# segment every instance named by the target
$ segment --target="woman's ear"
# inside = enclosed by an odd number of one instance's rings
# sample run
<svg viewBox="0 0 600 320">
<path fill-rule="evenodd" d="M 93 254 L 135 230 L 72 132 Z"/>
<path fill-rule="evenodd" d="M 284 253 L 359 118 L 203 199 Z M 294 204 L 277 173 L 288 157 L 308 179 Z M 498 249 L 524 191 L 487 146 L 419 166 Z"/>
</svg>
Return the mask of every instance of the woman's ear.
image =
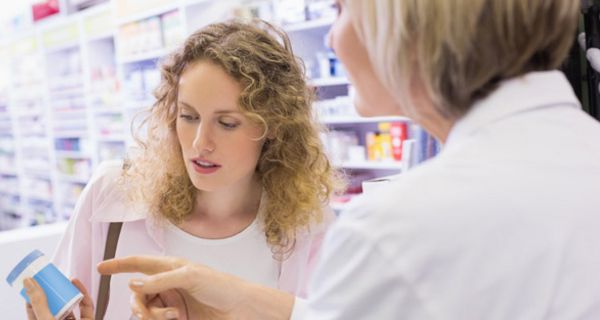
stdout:
<svg viewBox="0 0 600 320">
<path fill-rule="evenodd" d="M 276 136 L 275 135 L 275 131 L 270 128 L 266 128 L 266 131 L 264 135 L 265 141 L 265 143 L 269 141 L 270 140 L 274 140 Z"/>
</svg>

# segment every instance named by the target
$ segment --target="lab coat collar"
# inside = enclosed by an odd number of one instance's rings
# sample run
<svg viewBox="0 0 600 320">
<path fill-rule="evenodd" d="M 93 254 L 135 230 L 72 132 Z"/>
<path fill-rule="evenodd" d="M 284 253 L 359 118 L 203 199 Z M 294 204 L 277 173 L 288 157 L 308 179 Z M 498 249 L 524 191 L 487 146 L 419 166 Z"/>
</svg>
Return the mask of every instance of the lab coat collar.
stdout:
<svg viewBox="0 0 600 320">
<path fill-rule="evenodd" d="M 580 103 L 563 73 L 559 71 L 545 71 L 543 72 L 532 72 L 517 78 L 507 80 L 501 83 L 499 87 L 487 97 L 477 102 L 465 116 L 457 121 L 451 130 L 446 141 L 446 148 L 477 132 L 481 128 L 491 123 L 521 112 L 560 105 L 576 108 L 580 108 Z"/>
</svg>

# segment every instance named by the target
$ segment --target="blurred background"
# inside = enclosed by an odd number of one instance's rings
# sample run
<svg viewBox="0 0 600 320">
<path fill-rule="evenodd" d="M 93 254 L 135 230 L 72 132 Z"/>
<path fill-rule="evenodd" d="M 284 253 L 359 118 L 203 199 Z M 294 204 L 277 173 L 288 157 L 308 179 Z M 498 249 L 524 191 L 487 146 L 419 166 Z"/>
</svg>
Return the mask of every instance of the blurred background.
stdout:
<svg viewBox="0 0 600 320">
<path fill-rule="evenodd" d="M 160 80 L 157 62 L 192 32 L 209 23 L 231 18 L 262 18 L 282 27 L 289 33 L 296 53 L 304 60 L 310 82 L 318 92 L 319 100 L 315 105 L 315 115 L 329 130 L 321 135 L 333 162 L 348 173 L 351 183 L 347 195 L 331 201 L 338 210 L 354 195 L 362 192 L 362 181 L 397 174 L 436 153 L 438 146 L 437 142 L 405 118 L 362 118 L 357 116 L 352 105 L 353 90 L 346 79 L 344 70 L 324 39 L 337 13 L 332 1 L 263 0 L 259 1 L 227 0 L 111 0 L 50 0 L 45 1 L 4 1 L 0 29 L 0 230 L 47 224 L 67 220 L 71 214 L 78 197 L 97 165 L 102 161 L 121 158 L 132 145 L 131 126 L 153 103 L 152 92 Z"/>
</svg>

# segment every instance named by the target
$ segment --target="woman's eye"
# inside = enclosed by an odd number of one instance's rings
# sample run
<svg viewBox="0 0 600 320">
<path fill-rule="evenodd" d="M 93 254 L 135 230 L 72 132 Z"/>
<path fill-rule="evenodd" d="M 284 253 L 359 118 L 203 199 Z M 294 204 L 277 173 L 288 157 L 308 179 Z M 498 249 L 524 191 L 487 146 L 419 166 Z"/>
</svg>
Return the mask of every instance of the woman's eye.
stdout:
<svg viewBox="0 0 600 320">
<path fill-rule="evenodd" d="M 239 125 L 236 123 L 232 123 L 223 121 L 219 121 L 220 124 L 227 129 L 233 129 L 237 127 Z"/>
<path fill-rule="evenodd" d="M 198 118 L 192 115 L 184 114 L 180 114 L 180 116 L 178 116 L 186 121 L 192 121 L 197 119 Z"/>
</svg>

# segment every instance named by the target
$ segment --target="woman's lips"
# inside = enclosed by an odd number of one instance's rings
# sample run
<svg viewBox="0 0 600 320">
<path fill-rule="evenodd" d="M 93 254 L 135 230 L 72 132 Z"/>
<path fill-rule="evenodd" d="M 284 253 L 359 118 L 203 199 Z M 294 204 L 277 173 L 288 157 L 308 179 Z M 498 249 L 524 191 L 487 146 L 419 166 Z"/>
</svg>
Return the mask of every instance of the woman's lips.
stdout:
<svg viewBox="0 0 600 320">
<path fill-rule="evenodd" d="M 204 174 L 210 174 L 215 172 L 221 168 L 221 166 L 217 164 L 210 161 L 203 159 L 197 158 L 191 160 L 194 169 L 197 173 Z"/>
</svg>

